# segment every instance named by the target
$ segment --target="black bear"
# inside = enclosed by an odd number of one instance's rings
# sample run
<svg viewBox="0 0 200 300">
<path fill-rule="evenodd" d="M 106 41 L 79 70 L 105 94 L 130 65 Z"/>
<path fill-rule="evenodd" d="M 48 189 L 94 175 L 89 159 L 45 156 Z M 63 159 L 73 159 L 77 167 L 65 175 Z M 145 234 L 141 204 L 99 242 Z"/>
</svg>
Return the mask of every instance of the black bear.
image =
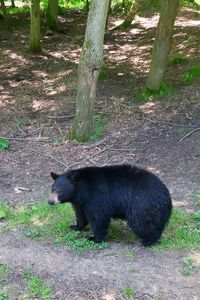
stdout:
<svg viewBox="0 0 200 300">
<path fill-rule="evenodd" d="M 52 195 L 48 203 L 51 204 L 71 202 L 76 214 L 77 224 L 70 227 L 75 230 L 81 230 L 89 223 L 91 226 L 94 236 L 89 238 L 95 242 L 101 242 L 106 238 L 111 218 L 116 218 L 126 220 L 129 226 L 132 230 L 141 240 L 144 246 L 150 246 L 159 240 L 167 222 L 170 217 L 172 209 L 172 203 L 168 188 L 156 175 L 146 170 L 130 165 L 112 165 L 114 166 L 92 167 L 86 167 L 74 170 L 70 170 L 65 173 L 58 175 L 52 172 L 51 175 L 54 180 L 52 187 Z"/>
</svg>

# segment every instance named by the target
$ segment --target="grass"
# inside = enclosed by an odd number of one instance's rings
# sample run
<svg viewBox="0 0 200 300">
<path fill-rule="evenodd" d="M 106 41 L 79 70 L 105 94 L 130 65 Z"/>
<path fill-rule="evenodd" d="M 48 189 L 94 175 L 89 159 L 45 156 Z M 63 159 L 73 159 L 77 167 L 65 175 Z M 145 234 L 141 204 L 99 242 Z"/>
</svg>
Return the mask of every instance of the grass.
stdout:
<svg viewBox="0 0 200 300">
<path fill-rule="evenodd" d="M 182 82 L 187 85 L 192 84 L 194 81 L 195 80 L 200 77 L 200 64 L 198 64 L 196 65 L 191 68 L 186 72 L 184 73 L 182 78 Z"/>
<path fill-rule="evenodd" d="M 1 283 L 6 280 L 6 279 L 8 275 L 8 270 L 6 266 L 2 264 L 0 264 L 0 283 Z"/>
<path fill-rule="evenodd" d="M 70 250 L 83 252 L 86 250 L 93 250 L 104 249 L 109 245 L 105 242 L 97 244 L 88 240 L 89 233 L 87 228 L 81 232 L 72 231 L 69 227 L 74 221 L 75 218 L 73 209 L 67 204 L 51 206 L 46 203 L 43 203 L 22 207 L 15 211 L 10 210 L 10 209 L 0 201 L 1 205 L 0 211 L 10 227 L 23 227 L 24 235 L 33 239 L 46 240 L 50 240 L 58 244 L 62 243 L 70 247 Z M 165 230 L 159 243 L 151 247 L 153 250 L 176 249 L 187 249 L 191 250 L 200 248 L 200 213 L 188 214 L 178 209 L 174 209 L 170 220 Z M 123 243 L 134 243 L 137 238 L 126 224 L 126 222 L 118 220 L 119 221 L 113 221 L 110 225 L 108 239 L 110 241 Z"/>
<path fill-rule="evenodd" d="M 94 119 L 93 132 L 92 136 L 91 136 L 90 140 L 95 141 L 101 139 L 103 136 L 106 124 L 106 120 L 102 116 L 96 115 Z"/>
<path fill-rule="evenodd" d="M 188 58 L 187 57 L 180 54 L 178 54 L 174 56 L 170 59 L 170 65 L 175 65 L 184 63 L 188 62 Z"/>
<path fill-rule="evenodd" d="M 200 206 L 200 194 L 197 194 L 193 195 L 193 197 L 196 201 L 196 205 L 199 206 Z"/>
<path fill-rule="evenodd" d="M 131 286 L 127 287 L 123 290 L 123 294 L 126 299 L 128 298 L 128 299 L 136 296 L 136 294 L 135 290 L 131 287 L 129 287 Z"/>
<path fill-rule="evenodd" d="M 24 270 L 23 274 L 26 280 L 26 281 L 28 288 L 28 296 L 32 299 L 33 296 L 35 300 L 37 296 L 37 299 L 50 300 L 52 300 L 53 299 L 52 294 L 53 288 L 44 281 L 36 276 L 35 277 L 31 271 L 32 270 Z"/>
<path fill-rule="evenodd" d="M 91 249 L 102 249 L 107 247 L 107 243 L 101 243 L 97 244 L 87 239 L 88 232 L 84 231 L 82 233 L 70 230 L 69 226 L 73 223 L 74 219 L 74 213 L 70 205 L 59 205 L 51 206 L 46 203 L 43 203 L 35 205 L 30 205 L 25 207 L 21 207 L 9 220 L 9 224 L 14 227 L 19 226 L 24 226 L 24 235 L 30 238 L 42 240 L 46 239 L 54 241 L 56 243 L 62 243 L 67 245 L 73 250 L 80 250 L 80 252 Z"/>
<path fill-rule="evenodd" d="M 4 219 L 11 215 L 12 214 L 11 210 L 6 204 L 6 203 L 0 200 L 0 220 Z"/>
<path fill-rule="evenodd" d="M 195 267 L 196 267 L 193 260 L 191 258 L 187 258 L 183 260 L 181 274 L 184 276 L 190 276 L 192 273 Z"/>
<path fill-rule="evenodd" d="M 6 139 L 2 138 L 0 138 L 0 151 L 8 150 L 10 148 L 10 144 Z"/>
<path fill-rule="evenodd" d="M 200 249 L 200 214 L 198 213 L 192 214 L 188 214 L 178 209 L 174 209 L 169 223 L 165 231 L 159 244 L 152 246 L 152 249 L 157 249 L 161 250 L 168 249 L 184 249 L 191 250 L 196 248 Z"/>
<path fill-rule="evenodd" d="M 147 100 L 151 97 L 156 98 L 160 98 L 166 95 L 171 95 L 173 93 L 173 89 L 171 85 L 163 83 L 162 83 L 159 90 L 155 91 L 150 90 L 146 88 L 142 91 L 140 92 L 136 95 L 136 99 L 141 100 Z"/>
</svg>

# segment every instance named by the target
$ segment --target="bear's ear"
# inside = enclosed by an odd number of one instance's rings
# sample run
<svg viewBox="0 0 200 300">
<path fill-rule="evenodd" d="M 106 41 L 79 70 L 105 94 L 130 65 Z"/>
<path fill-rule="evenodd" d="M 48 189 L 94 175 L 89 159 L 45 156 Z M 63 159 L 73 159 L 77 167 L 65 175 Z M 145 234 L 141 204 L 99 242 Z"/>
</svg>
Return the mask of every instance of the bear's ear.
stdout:
<svg viewBox="0 0 200 300">
<path fill-rule="evenodd" d="M 71 180 L 74 184 L 76 182 L 78 175 L 78 171 L 73 171 L 72 175 L 70 177 Z"/>
<path fill-rule="evenodd" d="M 53 172 L 51 172 L 51 176 L 55 181 L 59 176 L 59 175 Z"/>
</svg>

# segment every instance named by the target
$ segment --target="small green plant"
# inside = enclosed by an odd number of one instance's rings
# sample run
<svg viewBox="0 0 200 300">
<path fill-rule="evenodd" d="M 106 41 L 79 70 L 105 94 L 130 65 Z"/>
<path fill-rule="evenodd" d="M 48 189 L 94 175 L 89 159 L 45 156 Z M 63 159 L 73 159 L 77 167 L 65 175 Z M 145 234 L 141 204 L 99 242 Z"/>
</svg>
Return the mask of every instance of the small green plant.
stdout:
<svg viewBox="0 0 200 300">
<path fill-rule="evenodd" d="M 171 65 L 175 65 L 185 63 L 188 61 L 188 58 L 180 54 L 179 54 L 175 55 L 175 56 L 171 58 L 170 63 Z"/>
<path fill-rule="evenodd" d="M 141 100 L 147 100 L 151 97 L 155 98 L 159 98 L 165 95 L 171 95 L 173 93 L 173 89 L 171 85 L 163 83 L 162 83 L 159 90 L 155 91 L 150 90 L 146 88 L 142 91 L 140 92 L 136 95 L 136 99 Z"/>
<path fill-rule="evenodd" d="M 5 294 L 3 290 L 3 289 L 0 288 L 0 300 L 9 300 L 8 296 L 6 295 Z"/>
<path fill-rule="evenodd" d="M 129 298 L 134 297 L 136 296 L 136 292 L 133 288 L 129 286 L 130 287 L 126 287 L 123 291 L 123 294 L 125 298 Z"/>
<path fill-rule="evenodd" d="M 192 273 L 195 267 L 196 267 L 193 260 L 190 258 L 188 258 L 184 260 L 182 264 L 182 268 L 181 273 L 183 276 L 190 276 Z"/>
<path fill-rule="evenodd" d="M 197 194 L 193 195 L 193 198 L 197 201 L 196 204 L 198 206 L 200 206 L 200 194 Z"/>
<path fill-rule="evenodd" d="M 91 140 L 93 141 L 101 139 L 103 136 L 104 131 L 106 124 L 106 123 L 105 119 L 101 116 L 97 115 L 98 116 L 95 116 L 94 120 L 93 133 L 90 139 Z"/>
<path fill-rule="evenodd" d="M 11 212 L 10 208 L 6 205 L 6 203 L 0 200 L 0 220 L 3 219 L 5 219 L 10 216 L 12 212 Z"/>
<path fill-rule="evenodd" d="M 200 77 L 200 64 L 199 64 L 195 66 L 194 66 L 184 74 L 183 73 L 182 81 L 183 83 L 188 85 L 192 83 L 193 81 L 199 77 Z"/>
<path fill-rule="evenodd" d="M 32 270 L 24 270 L 23 274 L 26 279 L 27 284 L 29 291 L 29 296 L 32 297 L 39 297 L 44 300 L 53 300 L 52 293 L 53 288 L 41 279 L 36 276 L 35 277 L 31 271 Z"/>
<path fill-rule="evenodd" d="M 10 148 L 10 144 L 6 139 L 2 138 L 0 138 L 0 151 L 7 150 Z"/>
<path fill-rule="evenodd" d="M 98 78 L 98 80 L 104 80 L 106 76 L 107 68 L 106 64 L 102 64 Z"/>
<path fill-rule="evenodd" d="M 8 274 L 8 270 L 6 266 L 2 264 L 0 264 L 0 283 L 1 283 L 7 278 Z"/>
</svg>

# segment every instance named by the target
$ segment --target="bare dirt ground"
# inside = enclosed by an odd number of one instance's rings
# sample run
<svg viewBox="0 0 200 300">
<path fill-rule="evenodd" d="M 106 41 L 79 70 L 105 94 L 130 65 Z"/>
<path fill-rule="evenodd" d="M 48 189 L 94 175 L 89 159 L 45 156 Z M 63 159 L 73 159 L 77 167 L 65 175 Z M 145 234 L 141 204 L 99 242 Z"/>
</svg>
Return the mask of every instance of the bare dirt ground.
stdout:
<svg viewBox="0 0 200 300">
<path fill-rule="evenodd" d="M 50 171 L 60 172 L 69 167 L 123 163 L 134 163 L 148 168 L 161 176 L 168 186 L 172 194 L 174 206 L 178 206 L 189 212 L 198 210 L 192 195 L 200 193 L 200 159 L 200 118 L 200 81 L 196 80 L 192 85 L 184 86 L 181 82 L 181 76 L 186 69 L 200 61 L 199 37 L 200 33 L 200 18 L 193 10 L 184 8 L 179 14 L 176 23 L 171 56 L 178 53 L 188 57 L 188 63 L 177 65 L 169 65 L 166 74 L 166 82 L 173 84 L 173 94 L 157 99 L 151 98 L 147 101 L 137 101 L 136 94 L 144 86 L 150 62 L 150 57 L 158 16 L 141 17 L 128 31 L 111 31 L 106 35 L 104 48 L 106 72 L 105 78 L 98 83 L 96 112 L 106 124 L 103 138 L 86 144 L 78 143 L 69 139 L 70 126 L 73 119 L 76 89 L 77 67 L 84 35 L 85 19 L 80 11 L 68 12 L 60 18 L 63 32 L 48 37 L 43 33 L 42 42 L 43 52 L 39 55 L 31 55 L 26 52 L 29 26 L 27 15 L 12 16 L 10 32 L 2 25 L 1 35 L 0 104 L 0 136 L 10 138 L 11 146 L 9 151 L 0 152 L 0 197 L 12 206 L 19 206 L 25 203 L 40 202 L 48 199 L 51 184 Z M 138 243 L 134 246 L 121 243 L 117 244 L 111 243 L 109 249 L 98 251 L 90 251 L 81 257 L 71 252 L 64 246 L 55 246 L 48 242 L 40 242 L 24 238 L 18 229 L 0 235 L 0 264 L 5 264 L 13 268 L 13 277 L 10 284 L 14 286 L 15 296 L 11 299 L 19 299 L 20 289 L 22 285 L 21 273 L 24 268 L 31 267 L 38 276 L 53 284 L 55 288 L 55 299 L 124 299 L 123 290 L 130 285 L 137 291 L 134 299 L 182 299 L 195 300 L 200 299 L 200 267 L 195 268 L 191 276 L 185 277 L 181 274 L 182 260 L 192 254 L 176 251 L 165 251 L 161 253 L 155 253 L 143 247 Z M 113 27 L 119 20 L 112 18 L 109 25 Z M 132 250 L 134 255 L 126 255 Z"/>
</svg>

